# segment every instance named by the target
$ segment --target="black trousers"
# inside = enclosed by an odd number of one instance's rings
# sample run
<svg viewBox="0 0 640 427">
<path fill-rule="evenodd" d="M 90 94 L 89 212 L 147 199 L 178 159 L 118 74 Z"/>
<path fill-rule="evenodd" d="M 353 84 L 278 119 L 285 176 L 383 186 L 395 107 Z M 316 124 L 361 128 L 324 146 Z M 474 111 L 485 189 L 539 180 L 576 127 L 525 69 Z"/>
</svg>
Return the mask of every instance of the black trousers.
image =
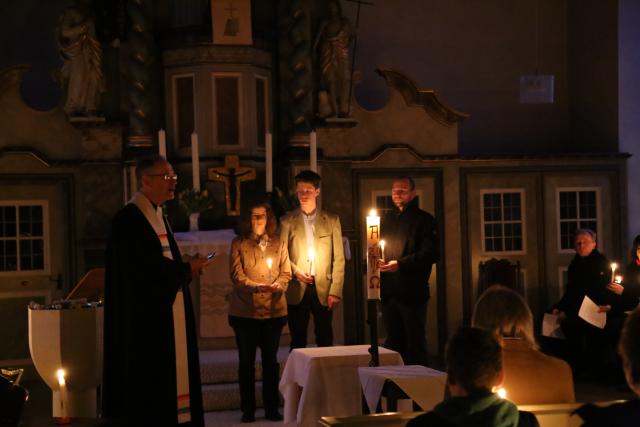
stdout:
<svg viewBox="0 0 640 427">
<path fill-rule="evenodd" d="M 390 298 L 382 302 L 382 311 L 383 319 L 387 334 L 384 346 L 389 349 L 396 351 L 400 353 L 406 365 L 414 364 L 428 366 L 428 360 L 426 334 L 426 326 L 427 306 L 428 302 L 407 304 L 396 299 Z"/>
<path fill-rule="evenodd" d="M 307 285 L 304 296 L 298 305 L 288 305 L 288 321 L 291 338 L 290 348 L 304 348 L 307 344 L 307 331 L 311 313 L 314 319 L 314 330 L 316 338 L 316 343 L 318 347 L 325 347 L 333 345 L 332 319 L 332 312 L 327 307 L 322 305 L 320 302 L 314 285 Z"/>
<path fill-rule="evenodd" d="M 277 412 L 280 402 L 278 387 L 279 379 L 279 367 L 277 356 L 281 332 L 286 322 L 286 316 L 282 317 L 265 319 L 258 319 L 229 316 L 229 324 L 234 330 L 239 356 L 239 367 L 238 371 L 241 400 L 241 409 L 243 413 L 254 414 L 256 405 L 255 400 L 255 365 L 256 349 L 260 346 L 263 374 L 263 400 L 266 413 Z"/>
</svg>

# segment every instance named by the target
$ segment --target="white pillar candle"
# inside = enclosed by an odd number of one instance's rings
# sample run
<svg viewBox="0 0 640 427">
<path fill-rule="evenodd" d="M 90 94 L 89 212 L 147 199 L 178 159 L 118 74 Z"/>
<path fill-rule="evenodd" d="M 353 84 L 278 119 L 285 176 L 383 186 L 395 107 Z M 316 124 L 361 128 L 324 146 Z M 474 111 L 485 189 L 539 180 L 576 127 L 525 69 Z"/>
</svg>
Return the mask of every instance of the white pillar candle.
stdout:
<svg viewBox="0 0 640 427">
<path fill-rule="evenodd" d="M 316 172 L 318 171 L 317 160 L 317 139 L 316 132 L 312 131 L 310 134 L 310 170 Z"/>
<path fill-rule="evenodd" d="M 166 134 L 165 130 L 161 129 L 158 132 L 158 145 L 159 155 L 165 158 L 166 160 Z"/>
<path fill-rule="evenodd" d="M 311 276 L 315 275 L 314 274 L 313 269 L 314 260 L 315 256 L 314 249 L 311 245 L 310 247 L 308 247 L 309 270 L 308 274 Z"/>
<path fill-rule="evenodd" d="M 65 377 L 65 373 L 63 369 L 57 369 L 57 376 L 59 384 L 60 402 L 60 417 L 65 419 L 68 415 L 67 408 L 68 401 L 67 403 L 67 394 Z"/>
<path fill-rule="evenodd" d="M 617 268 L 617 262 L 616 264 L 615 262 L 610 264 L 612 272 L 611 276 L 611 280 L 612 282 L 615 276 L 615 272 Z"/>
<path fill-rule="evenodd" d="M 269 284 L 271 284 L 272 277 L 272 273 L 271 269 L 272 269 L 273 262 L 272 258 L 268 258 L 267 257 L 266 262 L 269 272 Z"/>
<path fill-rule="evenodd" d="M 371 300 L 380 300 L 380 273 L 377 262 L 381 257 L 379 250 L 381 248 L 380 241 L 380 218 L 374 208 L 366 218 L 367 248 L 366 256 L 367 260 L 367 280 L 366 284 L 367 288 L 367 298 Z"/>
<path fill-rule="evenodd" d="M 381 258 L 384 262 L 385 257 L 384 253 L 384 249 L 386 244 L 385 240 L 380 240 L 379 245 L 380 243 L 381 251 Z"/>
<path fill-rule="evenodd" d="M 272 137 L 271 133 L 266 133 L 265 142 L 265 168 L 266 178 L 265 176 L 266 184 L 266 192 L 270 194 L 273 190 L 273 152 Z"/>
<path fill-rule="evenodd" d="M 193 190 L 200 191 L 200 177 L 199 158 L 199 154 L 198 137 L 194 131 L 191 135 L 192 162 Z"/>
</svg>

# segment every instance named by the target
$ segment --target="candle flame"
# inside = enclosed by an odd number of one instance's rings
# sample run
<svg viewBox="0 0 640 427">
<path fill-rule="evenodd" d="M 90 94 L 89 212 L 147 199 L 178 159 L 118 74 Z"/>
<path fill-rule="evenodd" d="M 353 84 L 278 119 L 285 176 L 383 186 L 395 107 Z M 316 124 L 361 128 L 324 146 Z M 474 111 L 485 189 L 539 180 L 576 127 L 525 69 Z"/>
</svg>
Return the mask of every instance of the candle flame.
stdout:
<svg viewBox="0 0 640 427">
<path fill-rule="evenodd" d="M 380 240 L 380 242 L 379 243 L 382 249 L 383 251 L 386 244 L 385 240 Z"/>
<path fill-rule="evenodd" d="M 273 260 L 271 258 L 267 258 L 266 261 L 268 268 L 271 269 L 272 267 Z"/>
<path fill-rule="evenodd" d="M 369 212 L 369 216 L 374 217 L 378 216 L 377 215 L 377 213 L 376 209 L 371 209 Z"/>
<path fill-rule="evenodd" d="M 505 389 L 501 387 L 497 391 L 498 396 L 503 399 L 506 399 L 507 395 L 507 393 Z"/>
<path fill-rule="evenodd" d="M 65 379 L 65 371 L 62 369 L 58 369 L 56 374 L 58 379 L 59 384 L 60 386 L 64 386 L 66 384 Z"/>
<path fill-rule="evenodd" d="M 308 256 L 310 261 L 313 262 L 314 260 L 315 252 L 314 254 L 314 249 L 313 247 L 309 247 L 308 250 Z"/>
<path fill-rule="evenodd" d="M 615 263 L 611 263 L 611 267 L 613 270 L 617 269 L 618 266 L 617 263 L 613 262 Z"/>
<path fill-rule="evenodd" d="M 621 282 L 622 284 L 623 277 L 620 275 L 616 275 L 614 279 L 614 283 L 620 284 Z"/>
</svg>

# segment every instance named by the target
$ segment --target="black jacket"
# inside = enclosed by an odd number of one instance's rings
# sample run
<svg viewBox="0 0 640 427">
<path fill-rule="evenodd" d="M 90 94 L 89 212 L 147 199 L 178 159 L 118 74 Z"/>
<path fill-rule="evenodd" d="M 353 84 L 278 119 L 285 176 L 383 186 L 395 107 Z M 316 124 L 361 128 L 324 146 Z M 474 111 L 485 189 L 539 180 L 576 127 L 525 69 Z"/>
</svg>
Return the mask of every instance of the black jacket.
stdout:
<svg viewBox="0 0 640 427">
<path fill-rule="evenodd" d="M 174 326 L 173 321 L 173 304 L 178 290 L 183 289 L 187 334 L 191 416 L 191 426 L 204 426 L 199 360 L 195 322 L 188 284 L 191 280 L 190 265 L 181 261 L 179 250 L 170 230 L 168 237 L 174 260 L 164 257 L 161 245 L 156 233 L 143 214 L 135 205 L 129 204 L 116 214 L 108 241 L 105 286 L 103 409 L 102 417 L 123 420 L 123 426 L 157 425 L 168 426 L 177 425 L 177 405 Z"/>
<path fill-rule="evenodd" d="M 576 254 L 568 268 L 568 281 L 566 291 L 564 295 L 555 307 L 564 312 L 570 316 L 577 316 L 585 295 L 589 297 L 597 305 L 615 304 L 618 299 L 614 293 L 606 289 L 611 277 L 611 271 L 609 261 L 595 248 L 588 256 L 582 257 Z"/>
<path fill-rule="evenodd" d="M 636 265 L 635 259 L 630 263 L 628 264 L 624 272 L 623 281 L 624 290 L 620 298 L 619 304 L 613 308 L 617 311 L 627 311 L 632 310 L 638 305 L 640 296 L 640 266 Z"/>
<path fill-rule="evenodd" d="M 439 260 L 439 242 L 437 230 L 437 224 L 433 216 L 417 207 L 417 199 L 414 198 L 403 211 L 395 208 L 382 217 L 381 224 L 381 237 L 386 243 L 384 256 L 386 261 L 397 260 L 400 268 L 397 272 L 381 274 L 381 297 L 383 301 L 392 298 L 408 303 L 413 302 L 422 303 L 428 300 L 429 296 L 428 282 L 433 264 Z"/>
<path fill-rule="evenodd" d="M 640 422 L 640 400 L 636 398 L 625 402 L 613 404 L 605 407 L 599 407 L 592 404 L 587 404 L 579 408 L 576 412 L 584 422 L 583 427 L 625 427 L 638 426 Z"/>
</svg>

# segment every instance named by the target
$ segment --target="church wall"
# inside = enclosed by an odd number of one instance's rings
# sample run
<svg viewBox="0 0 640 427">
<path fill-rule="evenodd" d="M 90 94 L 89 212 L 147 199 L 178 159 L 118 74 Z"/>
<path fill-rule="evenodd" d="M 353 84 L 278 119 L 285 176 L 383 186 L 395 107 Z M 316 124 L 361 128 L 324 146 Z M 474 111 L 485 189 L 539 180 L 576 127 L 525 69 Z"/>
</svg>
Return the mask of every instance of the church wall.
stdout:
<svg viewBox="0 0 640 427">
<path fill-rule="evenodd" d="M 460 152 L 464 154 L 523 153 L 529 152 L 616 151 L 617 131 L 614 124 L 617 119 L 617 46 L 615 40 L 616 2 L 588 1 L 583 10 L 583 2 L 566 0 L 543 0 L 539 2 L 517 2 L 497 0 L 479 2 L 432 0 L 403 0 L 391 2 L 378 2 L 374 6 L 362 7 L 356 66 L 363 74 L 362 83 L 356 89 L 357 98 L 372 103 L 388 95 L 384 81 L 373 72 L 377 67 L 397 69 L 416 79 L 418 86 L 433 89 L 457 109 L 471 115 L 460 127 Z M 519 103 L 519 77 L 536 72 L 536 41 L 535 4 L 539 3 L 539 73 L 555 75 L 555 100 L 553 104 L 525 105 Z M 344 2 L 345 15 L 354 21 L 355 6 Z"/>
</svg>

